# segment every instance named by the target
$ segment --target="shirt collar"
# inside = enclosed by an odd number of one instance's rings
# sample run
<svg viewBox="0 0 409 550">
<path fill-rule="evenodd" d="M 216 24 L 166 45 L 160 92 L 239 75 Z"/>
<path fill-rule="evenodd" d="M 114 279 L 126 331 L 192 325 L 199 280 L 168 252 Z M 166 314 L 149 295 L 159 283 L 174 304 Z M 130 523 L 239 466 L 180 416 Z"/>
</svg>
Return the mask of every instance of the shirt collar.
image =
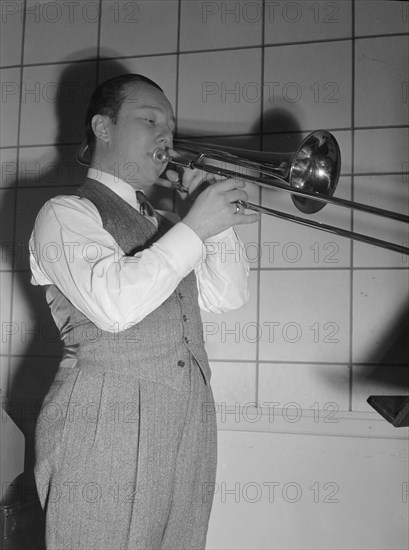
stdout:
<svg viewBox="0 0 409 550">
<path fill-rule="evenodd" d="M 88 169 L 87 177 L 97 181 L 108 187 L 111 191 L 115 193 L 124 200 L 131 206 L 139 210 L 139 206 L 136 197 L 134 188 L 123 180 L 114 175 L 100 170 L 92 167 Z"/>
</svg>

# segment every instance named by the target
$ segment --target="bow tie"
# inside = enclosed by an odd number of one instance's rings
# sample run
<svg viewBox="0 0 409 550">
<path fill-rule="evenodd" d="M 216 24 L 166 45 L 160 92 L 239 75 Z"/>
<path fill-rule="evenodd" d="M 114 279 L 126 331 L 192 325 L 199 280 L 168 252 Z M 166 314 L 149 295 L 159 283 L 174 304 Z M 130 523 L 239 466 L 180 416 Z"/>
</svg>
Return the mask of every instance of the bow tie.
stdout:
<svg viewBox="0 0 409 550">
<path fill-rule="evenodd" d="M 157 226 L 157 215 L 155 210 L 145 195 L 142 191 L 135 191 L 136 197 L 139 203 L 140 207 L 140 213 L 149 219 Z"/>
</svg>

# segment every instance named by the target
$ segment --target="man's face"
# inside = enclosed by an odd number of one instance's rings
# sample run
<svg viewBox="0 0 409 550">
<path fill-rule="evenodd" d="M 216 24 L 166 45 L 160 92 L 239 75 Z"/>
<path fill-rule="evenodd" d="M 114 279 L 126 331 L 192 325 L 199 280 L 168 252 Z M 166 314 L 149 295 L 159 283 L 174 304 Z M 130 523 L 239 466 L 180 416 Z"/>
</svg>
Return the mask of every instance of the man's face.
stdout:
<svg viewBox="0 0 409 550">
<path fill-rule="evenodd" d="M 108 118 L 108 124 L 110 135 L 108 146 L 109 158 L 113 165 L 109 166 L 110 172 L 127 182 L 135 188 L 140 189 L 147 189 L 153 185 L 166 166 L 154 162 L 152 158 L 153 151 L 159 147 L 165 148 L 172 147 L 173 135 L 175 124 L 172 106 L 162 92 L 154 87 L 142 82 L 133 82 L 126 86 L 126 98 L 119 111 L 116 125 Z"/>
</svg>

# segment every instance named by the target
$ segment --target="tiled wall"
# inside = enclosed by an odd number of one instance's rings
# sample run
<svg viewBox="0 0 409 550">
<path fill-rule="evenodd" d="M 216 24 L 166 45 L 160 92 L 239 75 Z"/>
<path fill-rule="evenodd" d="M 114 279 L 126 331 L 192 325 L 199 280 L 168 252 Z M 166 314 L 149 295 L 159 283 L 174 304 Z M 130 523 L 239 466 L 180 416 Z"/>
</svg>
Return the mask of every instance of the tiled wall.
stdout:
<svg viewBox="0 0 409 550">
<path fill-rule="evenodd" d="M 58 356 L 58 347 L 37 293 L 30 288 L 26 244 L 37 210 L 50 195 L 70 189 L 80 181 L 83 170 L 74 162 L 74 151 L 82 136 L 82 121 L 89 94 L 97 82 L 125 70 L 141 72 L 161 83 L 177 112 L 179 135 L 204 136 L 209 140 L 274 151 L 289 150 L 308 132 L 322 127 L 331 131 L 339 141 L 342 153 L 342 170 L 337 196 L 408 213 L 408 3 L 379 1 L 297 2 L 150 1 L 56 2 L 12 0 L 2 2 L 2 124 L 1 128 L 3 253 L 2 258 L 2 381 L 12 380 L 21 360 Z M 407 360 L 407 343 L 403 337 L 408 328 L 408 259 L 400 254 L 265 216 L 259 226 L 239 227 L 252 266 L 250 303 L 240 311 L 221 317 L 204 315 L 206 341 L 214 369 L 214 388 L 219 398 L 228 401 L 294 400 L 305 408 L 316 402 L 333 401 L 346 410 L 369 410 L 364 400 L 372 392 L 397 392 L 395 381 L 405 379 L 402 366 Z M 407 226 L 328 206 L 313 218 L 402 243 L 408 241 Z M 248 186 L 251 198 L 297 214 L 287 194 Z"/>
<path fill-rule="evenodd" d="M 342 156 L 341 176 L 336 196 L 409 214 L 409 146 L 408 2 L 351 0 L 245 1 L 154 0 L 129 2 L 124 0 L 44 1 L 3 0 L 1 4 L 1 222 L 3 246 L 1 260 L 1 394 L 22 405 L 40 401 L 59 360 L 60 345 L 40 289 L 31 287 L 26 244 L 38 209 L 50 196 L 75 189 L 85 172 L 75 161 L 75 151 L 82 138 L 82 122 L 89 95 L 98 82 L 122 72 L 140 72 L 161 84 L 177 112 L 178 136 L 194 136 L 207 141 L 255 149 L 290 152 L 311 130 L 328 129 L 339 140 Z M 239 227 L 251 265 L 251 298 L 245 308 L 222 316 L 203 314 L 206 343 L 213 369 L 213 387 L 220 410 L 236 410 L 236 405 L 275 403 L 275 407 L 351 414 L 377 418 L 365 401 L 370 394 L 408 394 L 409 257 L 264 215 L 259 225 Z M 408 226 L 328 206 L 312 219 L 408 245 Z M 248 185 L 250 200 L 300 216 L 286 193 Z M 16 410 L 23 413 L 24 423 L 35 417 L 35 408 Z M 245 430 L 255 429 L 255 424 L 247 422 Z"/>
<path fill-rule="evenodd" d="M 80 182 L 84 170 L 74 162 L 74 150 L 82 137 L 82 121 L 89 95 L 97 82 L 124 71 L 141 72 L 161 83 L 176 110 L 179 136 L 204 137 L 207 141 L 277 151 L 293 150 L 306 133 L 321 128 L 330 130 L 340 143 L 343 167 L 336 195 L 408 214 L 408 46 L 408 2 L 362 1 L 311 2 L 231 1 L 123 1 L 47 2 L 11 0 L 2 2 L 2 100 L 1 153 L 3 162 L 1 196 L 4 250 L 1 258 L 2 306 L 2 391 L 9 392 L 22 364 L 40 364 L 43 371 L 59 355 L 59 345 L 39 291 L 30 288 L 26 244 L 37 210 L 50 195 L 71 190 Z M 341 410 L 370 411 L 365 399 L 372 393 L 396 393 L 407 380 L 408 284 L 408 260 L 406 256 L 264 215 L 260 224 L 239 228 L 251 266 L 251 301 L 241 310 L 222 317 L 204 314 L 205 337 L 214 372 L 214 386 L 217 399 L 232 403 L 296 401 L 302 408 L 333 401 Z M 312 219 L 403 243 L 409 241 L 407 225 L 328 206 Z M 287 193 L 249 185 L 250 199 L 298 215 Z"/>
</svg>

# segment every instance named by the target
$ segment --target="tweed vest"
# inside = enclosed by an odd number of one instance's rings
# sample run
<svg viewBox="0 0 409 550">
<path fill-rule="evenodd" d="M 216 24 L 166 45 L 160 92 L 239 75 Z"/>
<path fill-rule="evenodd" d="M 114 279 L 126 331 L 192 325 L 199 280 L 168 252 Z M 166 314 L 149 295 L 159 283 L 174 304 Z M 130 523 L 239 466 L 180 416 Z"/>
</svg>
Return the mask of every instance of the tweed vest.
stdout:
<svg viewBox="0 0 409 550">
<path fill-rule="evenodd" d="M 192 272 L 183 279 L 172 294 L 156 309 L 138 323 L 127 327 L 120 327 L 112 332 L 105 331 L 92 322 L 82 313 L 52 284 L 47 291 L 47 299 L 54 319 L 60 331 L 65 350 L 62 366 L 68 365 L 98 372 L 117 372 L 168 385 L 179 390 L 184 376 L 183 369 L 188 366 L 192 355 L 196 360 L 207 383 L 210 379 L 210 370 L 204 345 L 202 324 L 198 302 L 196 275 Z M 112 235 L 118 245 L 127 256 L 132 256 L 138 251 L 148 247 L 173 225 L 170 221 L 158 214 L 159 229 L 126 202 L 104 185 L 88 178 L 76 194 L 91 201 L 99 211 L 104 228 Z M 135 296 L 139 290 L 135 286 Z"/>
</svg>

